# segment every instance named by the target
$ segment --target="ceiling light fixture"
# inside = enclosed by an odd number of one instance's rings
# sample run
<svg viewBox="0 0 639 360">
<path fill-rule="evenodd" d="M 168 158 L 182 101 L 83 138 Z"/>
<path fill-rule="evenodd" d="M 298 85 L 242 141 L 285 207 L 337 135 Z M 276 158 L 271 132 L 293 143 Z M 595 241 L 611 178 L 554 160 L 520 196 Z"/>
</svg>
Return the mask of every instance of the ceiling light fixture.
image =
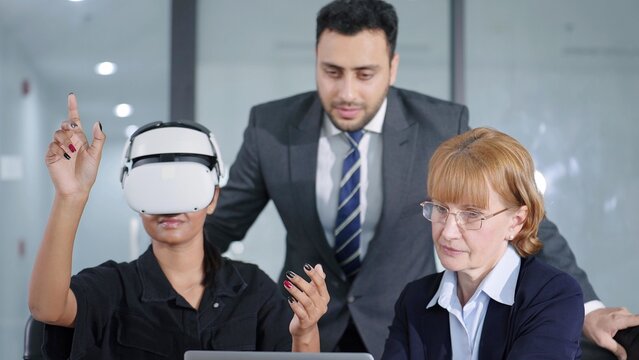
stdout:
<svg viewBox="0 0 639 360">
<path fill-rule="evenodd" d="M 117 66 L 115 63 L 111 62 L 100 62 L 102 63 L 98 63 L 95 67 L 95 72 L 100 75 L 106 76 L 114 74 L 117 70 Z"/>
<path fill-rule="evenodd" d="M 114 108 L 114 112 L 117 117 L 123 118 L 128 117 L 133 113 L 133 109 L 131 105 L 124 103 L 120 104 L 119 104 Z"/>
</svg>

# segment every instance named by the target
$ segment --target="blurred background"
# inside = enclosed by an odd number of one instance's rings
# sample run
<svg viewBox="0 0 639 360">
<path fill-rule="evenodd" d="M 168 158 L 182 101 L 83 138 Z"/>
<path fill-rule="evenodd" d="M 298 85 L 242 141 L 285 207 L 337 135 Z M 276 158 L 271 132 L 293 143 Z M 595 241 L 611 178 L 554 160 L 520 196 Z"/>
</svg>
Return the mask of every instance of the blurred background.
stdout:
<svg viewBox="0 0 639 360">
<path fill-rule="evenodd" d="M 175 4 L 168 0 L 0 0 L 0 359 L 21 358 L 24 325 L 28 315 L 27 298 L 28 280 L 53 196 L 43 158 L 52 134 L 66 116 L 66 95 L 75 91 L 85 127 L 100 120 L 108 137 L 100 172 L 84 215 L 75 244 L 74 272 L 109 260 L 130 261 L 150 244 L 135 213 L 126 206 L 119 183 L 120 156 L 128 134 L 149 121 L 171 120 L 171 103 L 180 98 L 171 91 L 171 69 L 175 70 L 181 44 L 195 41 L 193 119 L 215 131 L 227 166 L 236 158 L 251 105 L 314 89 L 315 15 L 325 0 L 195 0 L 195 39 L 171 38 Z M 639 25 L 639 2 L 632 0 L 472 0 L 393 0 L 400 19 L 398 46 L 401 61 L 396 85 L 469 105 L 471 126 L 493 126 L 514 136 L 531 151 L 544 184 L 548 215 L 560 228 L 603 302 L 609 306 L 624 306 L 639 313 L 639 288 L 636 277 L 639 272 L 639 235 L 637 230 L 639 197 L 639 116 L 632 104 L 639 99 Z M 241 243 L 234 243 L 226 255 L 258 264 L 275 279 L 283 263 L 284 229 L 271 204 Z"/>
</svg>

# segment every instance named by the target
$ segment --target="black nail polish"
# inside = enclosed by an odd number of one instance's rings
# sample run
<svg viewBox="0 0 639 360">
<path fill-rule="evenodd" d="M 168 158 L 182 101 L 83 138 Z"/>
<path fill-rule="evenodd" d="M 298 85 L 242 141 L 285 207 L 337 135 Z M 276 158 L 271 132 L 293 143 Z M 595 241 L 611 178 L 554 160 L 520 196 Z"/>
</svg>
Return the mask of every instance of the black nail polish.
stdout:
<svg viewBox="0 0 639 360">
<path fill-rule="evenodd" d="M 74 123 L 71 123 L 70 127 L 71 125 L 71 128 L 75 128 L 78 126 Z"/>
<path fill-rule="evenodd" d="M 288 298 L 288 302 L 292 304 L 292 303 L 296 302 L 294 298 L 290 296 Z"/>
<path fill-rule="evenodd" d="M 304 267 L 307 271 L 311 271 L 312 270 L 312 266 L 309 264 L 305 264 Z"/>
<path fill-rule="evenodd" d="M 103 130 L 101 122 L 98 122 L 101 133 Z"/>
<path fill-rule="evenodd" d="M 74 92 L 69 92 L 68 96 L 69 95 L 74 95 Z"/>
<path fill-rule="evenodd" d="M 296 275 L 295 273 L 291 271 L 287 271 L 286 273 L 286 277 L 290 279 L 293 279 Z"/>
<path fill-rule="evenodd" d="M 68 160 L 72 159 L 71 158 L 65 151 L 64 153 L 64 157 Z"/>
</svg>

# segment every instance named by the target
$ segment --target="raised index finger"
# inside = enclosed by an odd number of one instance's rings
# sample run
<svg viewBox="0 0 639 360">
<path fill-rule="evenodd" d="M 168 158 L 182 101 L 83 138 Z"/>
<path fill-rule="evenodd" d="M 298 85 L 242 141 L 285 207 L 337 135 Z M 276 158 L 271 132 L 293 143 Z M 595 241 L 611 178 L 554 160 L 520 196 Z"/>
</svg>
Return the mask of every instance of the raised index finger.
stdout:
<svg viewBox="0 0 639 360">
<path fill-rule="evenodd" d="M 78 111 L 77 101 L 76 97 L 74 93 L 69 93 L 68 98 L 68 119 L 71 123 L 76 125 L 79 127 L 81 126 L 80 119 Z"/>
</svg>

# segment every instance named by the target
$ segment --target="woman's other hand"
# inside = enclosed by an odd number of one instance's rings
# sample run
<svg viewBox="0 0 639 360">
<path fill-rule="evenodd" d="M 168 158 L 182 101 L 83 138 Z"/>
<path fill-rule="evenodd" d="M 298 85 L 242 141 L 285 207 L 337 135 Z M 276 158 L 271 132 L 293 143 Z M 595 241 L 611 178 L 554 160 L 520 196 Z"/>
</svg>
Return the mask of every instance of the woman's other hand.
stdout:
<svg viewBox="0 0 639 360">
<path fill-rule="evenodd" d="M 311 281 L 307 281 L 300 276 L 288 270 L 286 274 L 287 278 L 284 282 L 284 286 L 290 295 L 289 298 L 289 304 L 294 313 L 293 319 L 290 321 L 289 330 L 293 338 L 294 344 L 294 350 L 303 351 L 319 351 L 319 332 L 317 324 L 320 318 L 326 313 L 328 304 L 330 298 L 325 281 L 326 276 L 320 264 L 315 265 L 315 268 L 308 264 L 304 265 L 304 272 L 310 277 Z M 315 350 L 314 342 L 318 342 Z M 296 345 L 301 347 L 296 348 Z"/>
</svg>

